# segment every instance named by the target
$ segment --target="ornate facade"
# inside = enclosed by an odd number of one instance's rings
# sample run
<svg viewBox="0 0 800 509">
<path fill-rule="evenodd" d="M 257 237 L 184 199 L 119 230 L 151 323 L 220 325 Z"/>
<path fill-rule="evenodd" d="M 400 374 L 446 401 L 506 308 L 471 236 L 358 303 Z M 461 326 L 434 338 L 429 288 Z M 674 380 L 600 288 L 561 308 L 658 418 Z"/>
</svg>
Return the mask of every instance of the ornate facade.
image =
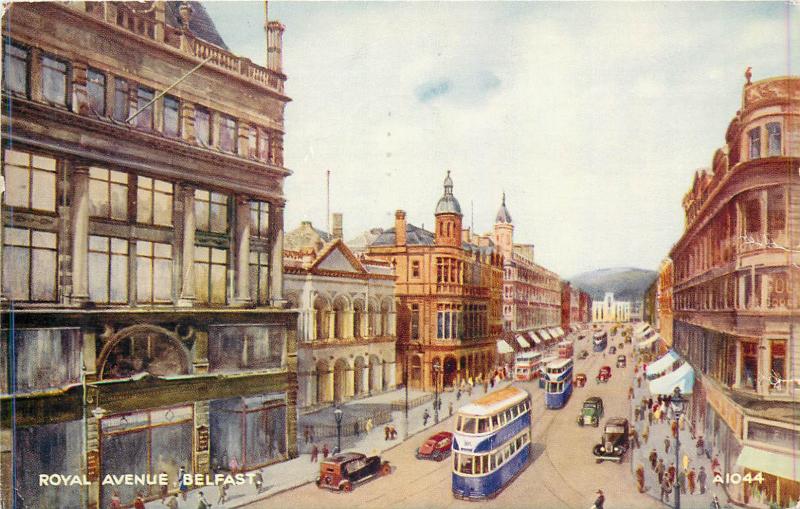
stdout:
<svg viewBox="0 0 800 509">
<path fill-rule="evenodd" d="M 800 439 L 796 409 L 796 392 L 800 384 L 800 329 L 798 319 L 800 304 L 800 178 L 800 77 L 778 77 L 751 83 L 748 75 L 740 108 L 725 132 L 725 146 L 715 152 L 711 168 L 697 171 L 691 188 L 684 198 L 685 231 L 670 253 L 674 266 L 673 302 L 674 306 L 673 346 L 694 366 L 699 378 L 694 395 L 693 418 L 721 457 L 724 472 L 764 471 L 765 481 L 757 493 L 747 482 L 728 490 L 736 501 L 754 505 L 774 503 L 785 508 L 800 499 L 796 445 Z"/>
<path fill-rule="evenodd" d="M 631 303 L 627 301 L 616 301 L 613 293 L 607 292 L 602 300 L 592 302 L 592 321 L 598 323 L 621 322 L 627 322 L 631 320 Z"/>
<path fill-rule="evenodd" d="M 673 321 L 674 317 L 673 302 L 673 263 L 670 258 L 666 258 L 661 264 L 659 268 L 657 282 L 656 299 L 658 318 L 658 330 L 662 338 L 667 346 L 671 346 L 673 342 Z"/>
<path fill-rule="evenodd" d="M 225 469 L 234 458 L 244 470 L 296 456 L 296 313 L 283 308 L 282 248 L 285 169 L 282 152 L 285 75 L 281 72 L 281 23 L 269 21 L 266 68 L 229 52 L 201 4 L 170 2 L 47 2 L 8 5 L 3 21 L 4 51 L 2 134 L 4 139 L 2 163 L 6 187 L 2 205 L 2 377 L 0 383 L 3 506 L 11 506 L 12 490 L 25 507 L 108 507 L 113 487 L 127 507 L 139 491 L 148 499 L 159 497 L 156 486 L 101 486 L 97 481 L 107 474 L 176 474 L 183 465 L 190 474 Z M 38 486 L 38 473 L 84 473 L 92 485 L 48 489 Z"/>
</svg>

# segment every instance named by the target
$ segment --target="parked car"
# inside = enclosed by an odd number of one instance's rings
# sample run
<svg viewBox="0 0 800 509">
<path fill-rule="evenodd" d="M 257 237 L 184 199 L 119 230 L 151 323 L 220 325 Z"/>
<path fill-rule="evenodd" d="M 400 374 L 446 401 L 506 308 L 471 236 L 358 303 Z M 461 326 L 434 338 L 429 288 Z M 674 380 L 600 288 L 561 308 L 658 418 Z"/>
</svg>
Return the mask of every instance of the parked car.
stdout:
<svg viewBox="0 0 800 509">
<path fill-rule="evenodd" d="M 608 351 L 609 354 L 616 354 L 616 350 L 617 350 L 615 346 L 611 346 Z"/>
<path fill-rule="evenodd" d="M 599 422 L 603 415 L 604 409 L 603 400 L 598 397 L 594 396 L 586 399 L 583 404 L 580 415 L 578 417 L 577 421 L 580 426 L 589 425 L 596 427 L 599 427 Z"/>
<path fill-rule="evenodd" d="M 594 446 L 593 453 L 598 463 L 601 463 L 606 460 L 621 462 L 625 454 L 629 447 L 629 421 L 625 418 L 616 417 L 608 420 L 605 425 L 601 439 L 601 443 Z"/>
<path fill-rule="evenodd" d="M 580 388 L 585 386 L 587 381 L 587 376 L 583 373 L 578 373 L 577 375 L 576 373 L 574 380 L 574 384 L 575 386 Z"/>
<path fill-rule="evenodd" d="M 380 456 L 367 456 L 363 454 L 350 452 L 332 456 L 320 463 L 320 475 L 315 483 L 320 488 L 350 492 L 355 485 L 375 477 L 389 475 L 391 471 L 391 467 L 388 461 L 381 461 Z"/>
<path fill-rule="evenodd" d="M 611 376 L 611 366 L 602 366 L 599 370 L 596 380 L 599 384 L 600 382 L 607 383 Z"/>
<path fill-rule="evenodd" d="M 578 356 L 579 359 L 584 359 L 588 358 L 589 354 L 587 350 L 583 349 L 585 350 L 581 350 Z"/>
<path fill-rule="evenodd" d="M 450 455 L 452 448 L 452 433 L 448 432 L 439 432 L 429 437 L 416 451 L 416 459 L 431 459 L 437 461 L 441 461 Z"/>
<path fill-rule="evenodd" d="M 619 350 L 624 349 L 624 344 L 625 346 L 624 342 L 619 342 L 617 346 L 617 350 L 618 348 Z"/>
<path fill-rule="evenodd" d="M 622 368 L 626 367 L 626 356 L 624 355 L 618 355 L 616 363 L 616 367 L 618 368 Z"/>
</svg>

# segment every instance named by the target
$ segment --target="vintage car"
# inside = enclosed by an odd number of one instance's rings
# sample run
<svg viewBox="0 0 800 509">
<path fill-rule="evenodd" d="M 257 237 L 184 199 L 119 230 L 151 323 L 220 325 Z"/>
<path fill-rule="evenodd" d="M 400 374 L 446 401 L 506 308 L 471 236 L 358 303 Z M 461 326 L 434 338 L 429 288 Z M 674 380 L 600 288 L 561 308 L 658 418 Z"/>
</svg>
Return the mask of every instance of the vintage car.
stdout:
<svg viewBox="0 0 800 509">
<path fill-rule="evenodd" d="M 579 334 L 577 338 L 578 340 L 582 340 L 585 339 L 586 335 L 584 334 Z"/>
<path fill-rule="evenodd" d="M 602 366 L 599 370 L 595 380 L 599 383 L 601 382 L 606 383 L 610 379 L 611 375 L 611 366 Z"/>
<path fill-rule="evenodd" d="M 618 355 L 616 363 L 616 367 L 618 368 L 622 368 L 626 367 L 626 356 L 624 355 Z"/>
<path fill-rule="evenodd" d="M 416 451 L 416 459 L 431 459 L 437 461 L 441 461 L 450 455 L 452 448 L 452 433 L 448 432 L 439 432 L 429 437 Z"/>
<path fill-rule="evenodd" d="M 609 354 L 616 354 L 616 350 L 617 350 L 615 346 L 611 346 L 608 351 Z"/>
<path fill-rule="evenodd" d="M 622 350 L 620 349 L 624 349 L 624 342 L 619 342 L 617 346 L 617 349 Z"/>
<path fill-rule="evenodd" d="M 599 427 L 599 422 L 603 415 L 604 409 L 603 400 L 598 397 L 594 396 L 586 399 L 583 404 L 580 415 L 578 417 L 577 421 L 580 426 L 589 425 L 596 427 Z"/>
<path fill-rule="evenodd" d="M 574 384 L 575 386 L 580 388 L 585 386 L 587 381 L 587 376 L 583 373 L 578 373 L 577 375 L 576 373 L 574 380 Z"/>
<path fill-rule="evenodd" d="M 621 462 L 625 453 L 629 447 L 629 421 L 625 418 L 616 417 L 608 420 L 605 424 L 600 444 L 595 445 L 593 449 L 593 453 L 596 458 L 596 462 L 600 463 L 606 460 Z"/>
<path fill-rule="evenodd" d="M 391 467 L 388 461 L 381 461 L 380 456 L 367 456 L 363 454 L 350 452 L 335 455 L 326 459 L 320 463 L 320 475 L 316 481 L 317 487 L 340 491 L 350 492 L 355 485 L 375 477 L 391 474 Z"/>
<path fill-rule="evenodd" d="M 580 359 L 585 359 L 589 357 L 589 353 L 588 351 L 584 349 L 583 351 L 582 349 L 578 355 L 579 360 Z"/>
</svg>

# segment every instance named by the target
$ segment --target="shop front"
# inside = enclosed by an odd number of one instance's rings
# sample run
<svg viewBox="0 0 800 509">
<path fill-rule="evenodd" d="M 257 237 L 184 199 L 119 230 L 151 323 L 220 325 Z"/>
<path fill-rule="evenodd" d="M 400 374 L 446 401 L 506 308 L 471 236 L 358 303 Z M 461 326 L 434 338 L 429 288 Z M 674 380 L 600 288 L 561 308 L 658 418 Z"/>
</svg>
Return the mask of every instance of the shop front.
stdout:
<svg viewBox="0 0 800 509">
<path fill-rule="evenodd" d="M 749 473 L 752 478 L 758 477 L 761 482 L 744 483 L 744 501 L 747 505 L 766 507 L 777 505 L 781 507 L 794 507 L 800 498 L 800 460 L 796 453 L 796 446 L 800 437 L 800 433 L 788 424 L 749 417 L 746 421 L 746 438 L 744 447 L 737 460 L 737 465 L 743 468 L 745 475 Z"/>
</svg>

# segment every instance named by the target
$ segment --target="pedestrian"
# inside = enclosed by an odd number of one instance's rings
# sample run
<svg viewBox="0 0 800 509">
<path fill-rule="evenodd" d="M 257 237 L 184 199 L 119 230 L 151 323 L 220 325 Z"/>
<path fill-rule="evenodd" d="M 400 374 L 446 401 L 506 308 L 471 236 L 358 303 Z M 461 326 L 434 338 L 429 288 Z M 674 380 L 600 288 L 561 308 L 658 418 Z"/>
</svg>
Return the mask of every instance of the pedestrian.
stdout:
<svg viewBox="0 0 800 509">
<path fill-rule="evenodd" d="M 134 509 L 145 509 L 145 504 L 142 497 L 141 493 L 139 493 L 135 499 L 134 502 L 134 506 L 133 504 Z"/>
<path fill-rule="evenodd" d="M 649 397 L 647 400 L 647 404 L 649 408 L 652 408 L 654 403 L 652 397 Z"/>
<path fill-rule="evenodd" d="M 423 416 L 423 426 L 427 426 L 427 423 L 430 418 L 430 415 L 427 408 L 425 408 Z"/>
<path fill-rule="evenodd" d="M 687 485 L 686 487 L 687 478 L 686 473 L 682 470 L 677 473 L 678 488 L 679 486 L 680 493 L 685 495 L 687 492 Z"/>
<path fill-rule="evenodd" d="M 217 505 L 221 505 L 225 503 L 227 499 L 227 495 L 228 485 L 225 483 L 223 483 L 218 485 L 218 496 Z"/>
<path fill-rule="evenodd" d="M 669 451 L 671 442 L 669 438 L 668 437 L 664 439 L 664 442 L 665 454 L 669 454 Z"/>
<path fill-rule="evenodd" d="M 661 501 L 668 503 L 669 501 L 669 497 L 672 487 L 668 480 L 669 479 L 664 478 L 661 482 Z"/>
<path fill-rule="evenodd" d="M 651 467 L 651 469 L 655 471 L 656 469 L 657 462 L 658 458 L 657 453 L 655 448 L 653 448 L 650 453 L 649 456 L 649 460 Z"/>
<path fill-rule="evenodd" d="M 390 438 L 391 440 L 395 440 L 397 436 L 397 431 L 395 427 L 394 426 L 390 426 Z"/>
<path fill-rule="evenodd" d="M 168 499 L 165 505 L 166 505 L 167 509 L 178 509 L 178 500 L 176 495 L 171 495 Z"/>
<path fill-rule="evenodd" d="M 684 471 L 688 471 L 690 461 L 688 455 L 684 453 L 681 460 L 681 465 Z"/>
<path fill-rule="evenodd" d="M 692 468 L 687 475 L 688 487 L 689 492 L 692 496 L 694 494 L 696 487 L 696 481 L 697 475 L 695 470 L 696 469 Z"/>
<path fill-rule="evenodd" d="M 309 442 L 312 443 L 314 442 L 314 429 L 313 425 L 310 425 L 308 426 L 309 430 Z"/>
<path fill-rule="evenodd" d="M 490 380 L 490 386 L 493 390 L 495 384 L 495 380 L 497 376 L 496 373 Z"/>
<path fill-rule="evenodd" d="M 649 437 L 649 425 L 645 424 L 642 434 L 641 434 L 643 441 L 644 444 L 647 445 Z"/>
<path fill-rule="evenodd" d="M 701 466 L 697 478 L 700 494 L 705 494 L 706 488 L 707 479 L 707 475 L 705 470 L 703 466 Z"/>
<path fill-rule="evenodd" d="M 329 456 L 330 452 L 330 451 L 328 446 L 326 442 L 323 446 L 322 452 L 323 454 L 323 459 L 325 459 Z"/>
<path fill-rule="evenodd" d="M 697 455 L 698 459 L 704 455 L 704 441 L 702 436 L 703 435 L 699 436 L 696 442 L 696 447 Z"/>
<path fill-rule="evenodd" d="M 663 459 L 659 458 L 658 463 L 655 470 L 659 480 L 659 484 L 663 483 L 664 479 L 664 476 L 666 468 L 663 462 Z"/>
<path fill-rule="evenodd" d="M 372 418 L 368 418 L 365 425 L 365 430 L 368 435 L 372 430 L 374 426 L 373 423 Z"/>
<path fill-rule="evenodd" d="M 110 508 L 111 509 L 121 509 L 122 507 L 121 500 L 117 491 L 113 491 L 111 499 Z"/>
<path fill-rule="evenodd" d="M 715 476 L 717 476 L 719 472 L 720 463 L 717 455 L 715 455 L 713 459 L 711 464 L 712 474 Z"/>
<path fill-rule="evenodd" d="M 254 475 L 253 480 L 254 483 L 258 493 L 261 493 L 263 484 L 263 476 L 261 470 L 257 470 Z"/>
<path fill-rule="evenodd" d="M 641 411 L 639 406 L 638 406 L 634 408 L 634 416 L 635 422 L 637 422 L 641 419 L 640 418 Z"/>
<path fill-rule="evenodd" d="M 318 458 L 319 450 L 316 444 L 313 444 L 311 450 L 311 456 L 310 461 L 313 462 L 317 462 Z"/>
<path fill-rule="evenodd" d="M 234 454 L 231 459 L 229 463 L 229 466 L 230 472 L 233 476 L 239 472 L 240 467 L 237 460 L 236 456 Z"/>
<path fill-rule="evenodd" d="M 458 388 L 456 395 L 457 401 L 460 401 L 462 394 L 461 388 Z"/>
<path fill-rule="evenodd" d="M 594 503 L 594 508 L 597 509 L 603 509 L 604 507 L 605 498 L 602 490 L 598 489 L 596 493 L 598 495 Z"/>
<path fill-rule="evenodd" d="M 676 479 L 676 468 L 674 462 L 671 462 L 669 467 L 666 472 L 667 476 L 672 484 L 673 483 L 674 483 Z"/>
<path fill-rule="evenodd" d="M 168 483 L 167 483 L 160 485 L 160 492 L 161 500 L 162 504 L 164 504 L 167 497 L 168 497 L 169 493 L 169 488 Z M 167 478 L 167 473 L 163 471 L 162 470 L 161 475 L 165 478 Z"/>
<path fill-rule="evenodd" d="M 636 379 L 637 381 L 637 388 L 641 388 L 641 384 L 642 380 L 640 376 L 639 378 L 638 375 Z"/>
<path fill-rule="evenodd" d="M 188 486 L 185 481 L 186 470 L 184 466 L 181 466 L 179 470 L 178 479 L 179 486 L 178 487 L 181 494 L 181 498 L 186 502 L 188 490 Z"/>
<path fill-rule="evenodd" d="M 390 430 L 388 425 L 384 427 L 385 439 L 385 441 L 388 441 L 390 437 Z"/>
<path fill-rule="evenodd" d="M 449 416 L 452 416 L 454 410 L 453 403 L 451 400 L 448 405 L 448 412 Z"/>
<path fill-rule="evenodd" d="M 639 493 L 645 493 L 644 483 L 645 485 L 645 471 L 643 465 L 640 464 L 636 469 L 636 473 L 637 485 Z"/>
<path fill-rule="evenodd" d="M 653 415 L 653 419 L 659 422 L 661 422 L 662 421 L 661 416 L 661 410 L 660 406 L 656 406 L 653 410 L 652 415 Z"/>
<path fill-rule="evenodd" d="M 360 430 L 359 424 L 358 420 L 355 420 L 353 424 L 353 428 L 354 434 L 357 438 L 358 437 Z"/>
<path fill-rule="evenodd" d="M 304 443 L 308 444 L 309 442 L 309 435 L 310 437 L 308 426 L 306 426 L 308 425 L 304 426 L 303 431 Z"/>
<path fill-rule="evenodd" d="M 210 502 L 205 498 L 204 494 L 201 490 L 199 493 L 199 498 L 198 502 L 197 509 L 211 509 L 212 506 Z"/>
<path fill-rule="evenodd" d="M 634 390 L 632 386 L 630 387 L 629 388 L 628 395 L 628 399 L 632 400 L 634 396 Z"/>
<path fill-rule="evenodd" d="M 672 420 L 670 425 L 672 437 L 677 439 L 678 435 L 678 430 L 679 428 L 678 423 L 676 420 Z"/>
<path fill-rule="evenodd" d="M 629 434 L 630 436 L 630 440 L 632 448 L 640 448 L 641 446 L 640 444 L 637 430 L 634 428 L 632 428 Z"/>
<path fill-rule="evenodd" d="M 681 414 L 678 420 L 679 428 L 682 431 L 686 430 L 685 429 L 686 420 L 685 418 L 685 414 Z"/>
<path fill-rule="evenodd" d="M 717 495 L 714 495 L 710 506 L 711 508 L 712 509 L 720 509 L 721 506 L 720 505 Z"/>
<path fill-rule="evenodd" d="M 648 418 L 648 422 L 651 426 L 652 425 L 654 420 L 654 416 L 653 412 L 651 408 L 648 408 L 647 416 Z"/>
</svg>

